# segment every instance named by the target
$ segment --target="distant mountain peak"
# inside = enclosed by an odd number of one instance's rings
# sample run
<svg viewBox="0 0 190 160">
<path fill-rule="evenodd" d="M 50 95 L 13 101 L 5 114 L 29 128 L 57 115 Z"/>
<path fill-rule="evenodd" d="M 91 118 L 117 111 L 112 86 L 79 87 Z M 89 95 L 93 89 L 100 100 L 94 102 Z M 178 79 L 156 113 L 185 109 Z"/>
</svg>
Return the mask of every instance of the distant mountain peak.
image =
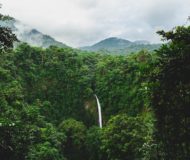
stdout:
<svg viewBox="0 0 190 160">
<path fill-rule="evenodd" d="M 110 49 L 119 48 L 123 48 L 131 44 L 131 42 L 127 40 L 115 37 L 111 37 L 107 38 L 91 46 L 93 49 L 94 50 Z"/>
<path fill-rule="evenodd" d="M 39 31 L 35 29 L 30 29 L 32 30 L 28 33 L 33 34 L 40 34 L 40 32 Z"/>
<path fill-rule="evenodd" d="M 150 42 L 146 40 L 137 40 L 133 42 L 136 44 L 147 44 L 145 45 L 150 44 Z"/>
<path fill-rule="evenodd" d="M 48 35 L 46 35 L 42 33 L 36 29 L 30 27 L 17 20 L 13 19 L 15 20 L 1 21 L 0 20 L 0 25 L 11 28 L 12 31 L 16 34 L 18 38 L 21 42 L 25 42 L 33 46 L 41 47 L 46 48 L 53 45 L 56 46 L 63 48 L 68 47 L 67 45 L 61 42 L 55 40 L 55 39 Z"/>
<path fill-rule="evenodd" d="M 160 44 L 150 44 L 150 42 L 145 40 L 138 40 L 133 42 L 128 40 L 116 37 L 110 37 L 105 39 L 104 39 L 96 43 L 91 46 L 81 47 L 82 50 L 92 51 L 96 51 L 108 53 L 119 54 L 127 54 L 132 52 L 136 52 L 142 50 L 142 49 L 153 50 L 158 48 L 159 46 L 160 48 Z"/>
<path fill-rule="evenodd" d="M 120 40 L 129 41 L 118 37 L 109 37 L 107 38 L 101 41 L 104 41 L 109 40 L 114 41 L 122 41 Z"/>
<path fill-rule="evenodd" d="M 108 38 L 107 38 L 103 40 L 102 40 L 99 42 L 97 43 L 103 42 L 110 41 L 118 43 L 118 42 L 122 42 L 131 43 L 129 42 L 131 41 L 120 38 L 116 37 L 110 37 Z"/>
</svg>

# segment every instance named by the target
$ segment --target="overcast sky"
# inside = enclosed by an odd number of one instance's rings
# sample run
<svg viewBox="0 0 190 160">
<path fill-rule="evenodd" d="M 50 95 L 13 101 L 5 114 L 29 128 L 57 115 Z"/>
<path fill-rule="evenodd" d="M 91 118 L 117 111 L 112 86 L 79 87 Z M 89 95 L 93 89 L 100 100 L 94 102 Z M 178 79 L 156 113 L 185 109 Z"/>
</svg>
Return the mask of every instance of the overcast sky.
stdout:
<svg viewBox="0 0 190 160">
<path fill-rule="evenodd" d="M 74 47 L 89 45 L 106 38 L 111 37 L 118 37 L 127 39 L 132 41 L 135 40 L 148 40 L 152 42 L 158 42 L 160 38 L 155 33 L 158 29 L 163 29 L 167 30 L 172 28 L 177 25 L 181 25 L 185 23 L 189 15 L 190 17 L 190 0 L 118 0 L 0 0 L 3 6 L 1 10 L 1 13 L 7 14 L 34 28 L 35 28 L 44 33 L 52 36 L 56 39 Z"/>
</svg>

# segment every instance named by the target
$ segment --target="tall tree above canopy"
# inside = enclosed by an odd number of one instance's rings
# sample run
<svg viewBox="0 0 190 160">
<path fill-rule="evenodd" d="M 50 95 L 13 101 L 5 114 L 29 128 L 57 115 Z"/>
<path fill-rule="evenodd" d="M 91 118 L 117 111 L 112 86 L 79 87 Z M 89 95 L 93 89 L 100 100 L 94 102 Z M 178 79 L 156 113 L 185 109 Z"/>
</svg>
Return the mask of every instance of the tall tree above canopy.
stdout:
<svg viewBox="0 0 190 160">
<path fill-rule="evenodd" d="M 13 43 L 16 41 L 18 41 L 16 36 L 13 32 L 12 34 L 11 28 L 10 30 L 9 28 L 0 26 L 0 51 L 4 51 L 10 48 L 13 48 Z M 4 21 L 9 20 L 14 18 L 8 16 L 2 15 L 0 12 L 0 21 Z M 0 3 L 0 7 L 1 9 L 1 5 Z"/>
<path fill-rule="evenodd" d="M 164 155 L 164 159 L 168 160 L 172 159 L 176 159 L 180 160 L 189 159 L 190 155 L 190 117 L 190 79 L 190 27 L 181 26 L 175 28 L 171 31 L 167 32 L 163 31 L 158 32 L 164 39 L 169 41 L 169 43 L 162 46 L 157 52 L 160 58 L 159 72 L 154 77 L 156 82 L 153 91 L 153 105 L 155 113 L 157 120 L 157 124 L 156 124 L 158 132 L 157 137 L 163 147 Z"/>
</svg>

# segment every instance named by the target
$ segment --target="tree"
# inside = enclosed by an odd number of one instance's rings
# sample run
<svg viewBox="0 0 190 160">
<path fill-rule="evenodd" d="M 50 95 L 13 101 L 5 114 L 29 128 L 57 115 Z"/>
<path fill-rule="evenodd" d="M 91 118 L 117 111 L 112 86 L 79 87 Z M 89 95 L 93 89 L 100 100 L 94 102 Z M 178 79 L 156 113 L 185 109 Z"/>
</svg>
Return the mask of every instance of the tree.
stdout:
<svg viewBox="0 0 190 160">
<path fill-rule="evenodd" d="M 49 142 L 45 142 L 45 143 L 40 144 L 42 143 L 32 146 L 32 148 L 30 150 L 26 159 L 29 160 L 64 160 L 64 159 L 60 154 L 58 150 L 52 146 L 51 145 Z"/>
<path fill-rule="evenodd" d="M 65 135 L 67 139 L 62 142 L 62 151 L 64 156 L 70 160 L 82 160 L 86 158 L 85 151 L 85 142 L 86 132 L 86 128 L 82 122 L 77 121 L 73 119 L 68 119 L 64 121 L 59 125 L 59 131 Z"/>
<path fill-rule="evenodd" d="M 147 132 L 147 128 L 143 121 L 140 117 L 128 117 L 128 116 L 124 114 L 122 115 L 118 115 L 110 119 L 106 127 L 104 128 L 102 138 L 102 144 L 101 148 L 103 152 L 107 155 L 107 159 L 112 160 L 129 160 L 140 159 L 142 158 L 142 154 L 141 149 L 146 141 Z"/>
<path fill-rule="evenodd" d="M 10 48 L 13 48 L 13 42 L 18 41 L 18 40 L 15 34 L 12 33 L 11 29 L 8 29 L 10 28 L 0 26 L 0 50 L 1 52 L 6 50 Z M 14 19 L 8 16 L 5 16 L 1 14 L 0 15 L 0 21 L 4 21 L 12 19 Z M 0 7 L 1 9 L 1 4 Z"/>
<path fill-rule="evenodd" d="M 87 132 L 86 140 L 85 145 L 86 143 L 86 149 L 88 153 L 89 160 L 104 160 L 104 156 L 101 150 L 101 143 L 102 129 L 101 129 L 98 127 L 91 127 Z"/>
<path fill-rule="evenodd" d="M 190 118 L 190 108 L 189 110 L 190 102 L 190 77 L 187 75 L 190 75 L 190 37 L 190 26 L 187 27 L 181 26 L 175 28 L 171 31 L 167 32 L 161 31 L 157 32 L 163 37 L 164 40 L 168 40 L 169 42 L 161 47 L 157 52 L 160 60 L 159 63 L 159 68 L 155 73 L 153 77 L 154 82 L 152 99 L 152 103 L 157 121 L 156 122 L 157 134 L 157 139 L 162 147 L 164 154 L 163 158 L 167 160 L 176 159 L 181 160 L 188 159 L 190 156 Z"/>
</svg>

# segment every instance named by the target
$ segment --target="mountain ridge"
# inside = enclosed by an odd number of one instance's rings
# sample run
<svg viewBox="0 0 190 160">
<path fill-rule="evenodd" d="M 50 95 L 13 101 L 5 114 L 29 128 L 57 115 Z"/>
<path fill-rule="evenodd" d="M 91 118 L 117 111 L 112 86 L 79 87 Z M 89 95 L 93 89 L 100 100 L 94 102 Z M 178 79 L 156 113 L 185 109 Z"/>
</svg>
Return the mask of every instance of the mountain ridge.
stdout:
<svg viewBox="0 0 190 160">
<path fill-rule="evenodd" d="M 115 54 L 128 54 L 132 52 L 136 52 L 141 50 L 143 49 L 147 49 L 148 51 L 152 51 L 159 48 L 162 45 L 160 44 L 152 44 L 148 41 L 144 40 L 137 40 L 133 42 L 128 40 L 116 37 L 109 37 L 94 44 L 90 46 L 86 46 L 79 48 L 82 50 L 91 51 L 108 53 Z"/>
<path fill-rule="evenodd" d="M 19 21 L 14 19 L 10 20 L 2 21 L 0 21 L 0 24 L 1 26 L 10 28 L 15 34 L 19 40 L 21 42 L 25 42 L 31 45 L 32 46 L 40 47 L 44 48 L 48 48 L 50 46 L 55 46 L 63 48 L 69 47 L 69 46 L 63 43 L 56 40 L 52 37 L 48 35 L 44 34 L 36 29 L 32 28 L 27 25 L 26 25 Z"/>
<path fill-rule="evenodd" d="M 90 46 L 79 47 L 78 49 L 80 49 L 85 51 L 89 51 L 105 53 L 110 54 L 128 54 L 132 52 L 137 52 L 141 50 L 145 49 L 149 51 L 152 51 L 159 48 L 162 44 L 151 44 L 149 41 L 145 40 L 140 40 L 132 41 L 125 39 L 117 37 L 111 37 L 104 39 Z M 25 42 L 33 46 L 45 48 L 47 48 L 50 46 L 56 46 L 62 48 L 71 47 L 63 43 L 56 40 L 52 37 L 48 35 L 44 34 L 36 29 L 32 28 L 13 18 L 13 19 L 5 21 L 0 21 L 0 25 L 5 27 L 9 27 L 15 33 L 17 37 L 21 42 Z"/>
</svg>

